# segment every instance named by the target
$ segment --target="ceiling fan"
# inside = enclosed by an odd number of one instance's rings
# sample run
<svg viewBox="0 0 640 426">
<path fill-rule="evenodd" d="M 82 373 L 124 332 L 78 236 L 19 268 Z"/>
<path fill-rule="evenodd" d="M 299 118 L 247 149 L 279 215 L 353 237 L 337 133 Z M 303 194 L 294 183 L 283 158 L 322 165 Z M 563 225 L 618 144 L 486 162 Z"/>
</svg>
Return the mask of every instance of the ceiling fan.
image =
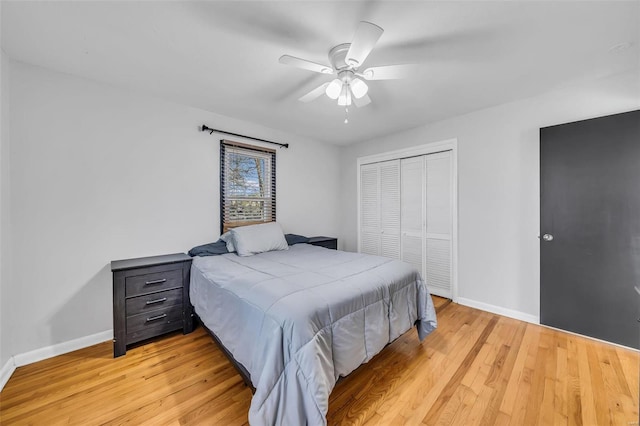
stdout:
<svg viewBox="0 0 640 426">
<path fill-rule="evenodd" d="M 337 78 L 325 83 L 299 98 L 299 102 L 311 102 L 325 93 L 330 99 L 337 100 L 338 105 L 347 107 L 353 104 L 358 107 L 362 107 L 370 103 L 372 99 L 367 95 L 368 86 L 361 78 L 368 81 L 398 79 L 406 77 L 414 65 L 394 65 L 370 67 L 360 71 L 361 67 L 384 31 L 380 26 L 362 20 L 358 26 L 352 42 L 337 45 L 330 50 L 328 56 L 331 66 L 321 64 L 288 55 L 284 55 L 279 58 L 280 63 L 319 73 L 330 75 L 337 75 Z"/>
</svg>

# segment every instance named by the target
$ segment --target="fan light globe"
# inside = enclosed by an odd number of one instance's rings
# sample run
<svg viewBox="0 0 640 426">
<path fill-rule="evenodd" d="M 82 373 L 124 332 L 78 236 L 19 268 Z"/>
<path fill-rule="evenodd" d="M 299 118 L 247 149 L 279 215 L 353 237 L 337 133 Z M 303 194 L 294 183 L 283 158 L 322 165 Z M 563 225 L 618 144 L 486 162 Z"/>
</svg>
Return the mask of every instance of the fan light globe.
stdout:
<svg viewBox="0 0 640 426">
<path fill-rule="evenodd" d="M 327 87 L 325 91 L 326 95 L 330 98 L 334 100 L 338 98 L 341 92 L 342 86 L 342 82 L 338 79 L 334 79 Z"/>
<path fill-rule="evenodd" d="M 365 82 L 358 78 L 354 78 L 356 79 L 353 79 L 350 85 L 352 93 L 356 99 L 359 99 L 366 95 L 368 91 L 368 87 Z"/>
</svg>

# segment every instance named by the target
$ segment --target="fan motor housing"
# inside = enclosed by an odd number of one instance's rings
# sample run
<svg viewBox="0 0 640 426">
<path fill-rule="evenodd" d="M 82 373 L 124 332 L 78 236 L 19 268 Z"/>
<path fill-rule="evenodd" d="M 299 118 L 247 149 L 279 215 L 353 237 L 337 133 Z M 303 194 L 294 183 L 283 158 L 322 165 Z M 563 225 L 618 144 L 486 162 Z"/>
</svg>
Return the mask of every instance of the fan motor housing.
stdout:
<svg viewBox="0 0 640 426">
<path fill-rule="evenodd" d="M 329 52 L 328 58 L 335 70 L 340 70 L 352 68 L 349 64 L 346 63 L 345 59 L 351 45 L 351 43 L 343 43 L 332 48 Z"/>
</svg>

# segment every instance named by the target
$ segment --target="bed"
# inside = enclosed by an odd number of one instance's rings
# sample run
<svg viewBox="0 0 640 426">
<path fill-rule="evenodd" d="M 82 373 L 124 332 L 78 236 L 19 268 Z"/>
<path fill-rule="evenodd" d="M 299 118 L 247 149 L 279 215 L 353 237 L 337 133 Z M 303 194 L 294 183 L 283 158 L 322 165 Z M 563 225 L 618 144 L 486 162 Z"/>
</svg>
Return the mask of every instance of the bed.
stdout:
<svg viewBox="0 0 640 426">
<path fill-rule="evenodd" d="M 190 297 L 196 313 L 206 327 L 231 355 L 245 372 L 255 390 L 249 413 L 249 422 L 253 425 L 326 425 L 329 395 L 337 380 L 368 361 L 389 343 L 415 325 L 421 341 L 437 326 L 432 299 L 419 273 L 406 263 L 376 256 L 332 250 L 307 244 L 295 244 L 287 250 L 270 251 L 245 257 L 232 253 L 217 256 L 195 257 L 192 262 Z"/>
</svg>

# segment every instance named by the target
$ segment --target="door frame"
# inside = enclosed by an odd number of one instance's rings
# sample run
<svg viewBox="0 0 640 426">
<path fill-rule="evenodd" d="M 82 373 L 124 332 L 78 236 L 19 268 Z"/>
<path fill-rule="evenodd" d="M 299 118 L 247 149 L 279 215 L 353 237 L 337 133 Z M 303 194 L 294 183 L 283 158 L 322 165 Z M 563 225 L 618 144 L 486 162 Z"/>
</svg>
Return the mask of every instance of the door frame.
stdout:
<svg viewBox="0 0 640 426">
<path fill-rule="evenodd" d="M 356 170 L 357 180 L 357 251 L 361 252 L 360 241 L 360 227 L 361 209 L 360 202 L 361 192 L 360 167 L 363 165 L 386 161 L 432 154 L 445 151 L 451 151 L 452 171 L 452 195 L 451 200 L 452 222 L 452 255 L 451 257 L 452 301 L 457 303 L 458 295 L 458 161 L 457 156 L 458 142 L 456 138 L 444 140 L 371 155 L 357 158 Z"/>
</svg>

